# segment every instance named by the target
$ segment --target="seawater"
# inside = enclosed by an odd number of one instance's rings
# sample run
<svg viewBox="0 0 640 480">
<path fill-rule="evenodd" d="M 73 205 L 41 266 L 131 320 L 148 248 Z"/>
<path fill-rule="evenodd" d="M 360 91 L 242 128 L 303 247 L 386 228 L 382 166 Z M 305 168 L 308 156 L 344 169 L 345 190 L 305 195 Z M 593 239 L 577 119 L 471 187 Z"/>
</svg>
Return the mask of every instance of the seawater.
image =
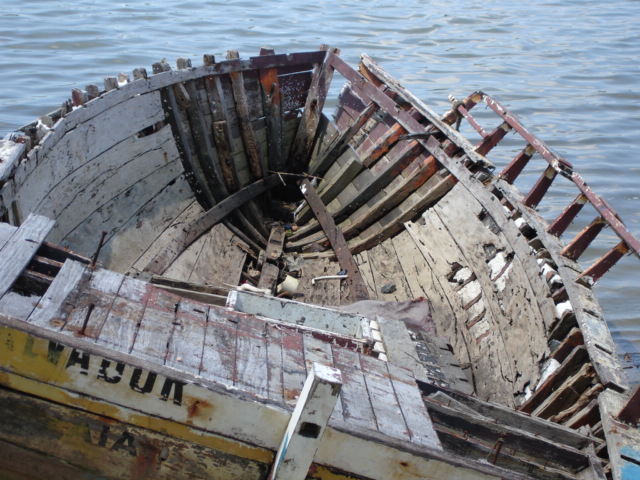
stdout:
<svg viewBox="0 0 640 480">
<path fill-rule="evenodd" d="M 38 0 L 27 2 L 8 2 L 0 14 L 0 136 L 5 134 L 58 107 L 74 88 L 93 83 L 101 85 L 103 77 L 144 67 L 165 58 L 174 65 L 177 56 L 189 57 L 196 66 L 207 52 L 223 60 L 228 49 L 238 49 L 242 57 L 255 56 L 263 45 L 281 52 L 313 50 L 323 43 L 339 47 L 343 59 L 354 65 L 364 51 L 440 114 L 448 108 L 448 94 L 461 98 L 476 90 L 486 91 L 511 109 L 531 130 L 572 163 L 593 189 L 614 206 L 634 235 L 640 235 L 640 134 L 640 4 L 635 0 L 614 0 L 607 2 L 573 0 L 510 2 L 491 0 L 426 1 L 422 0 L 316 1 L 195 1 L 156 0 L 123 2 Z M 640 262 L 627 256 L 595 287 L 620 353 L 640 353 Z M 541 204 L 540 213 L 551 219 L 572 198 L 561 188 Z M 589 261 L 618 243 L 615 236 L 605 231 L 605 245 L 589 253 Z M 534 174 L 522 181 L 533 182 Z"/>
</svg>

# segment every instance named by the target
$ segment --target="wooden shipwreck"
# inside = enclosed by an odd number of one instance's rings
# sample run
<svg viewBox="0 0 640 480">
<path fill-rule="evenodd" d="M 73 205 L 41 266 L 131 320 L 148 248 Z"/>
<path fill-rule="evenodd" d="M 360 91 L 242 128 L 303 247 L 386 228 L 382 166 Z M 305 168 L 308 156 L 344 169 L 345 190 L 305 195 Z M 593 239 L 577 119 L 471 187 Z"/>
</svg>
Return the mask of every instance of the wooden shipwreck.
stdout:
<svg viewBox="0 0 640 480">
<path fill-rule="evenodd" d="M 179 58 L 175 71 L 163 60 L 148 75 L 144 69 L 105 79 L 103 90 L 94 85 L 75 90 L 61 109 L 6 137 L 0 147 L 0 478 L 214 479 L 632 479 L 640 472 L 639 396 L 628 383 L 592 287 L 624 254 L 638 255 L 640 246 L 608 204 L 595 194 L 571 165 L 530 132 L 498 102 L 480 91 L 454 103 L 441 117 L 406 90 L 366 55 L 356 71 L 341 59 L 338 50 L 324 47 L 314 52 L 279 54 L 267 49 L 245 60 L 232 50 L 223 62 L 207 54 L 201 67 Z M 549 224 L 535 210 L 553 184 L 574 192 L 574 200 Z M 620 243 L 584 271 L 576 261 L 606 226 Z M 564 232 L 586 215 L 596 218 L 572 237 Z M 329 86 L 339 74 L 347 81 L 340 91 Z M 513 182 L 530 181 L 523 195 Z M 322 112 L 335 107 L 331 121 Z"/>
</svg>

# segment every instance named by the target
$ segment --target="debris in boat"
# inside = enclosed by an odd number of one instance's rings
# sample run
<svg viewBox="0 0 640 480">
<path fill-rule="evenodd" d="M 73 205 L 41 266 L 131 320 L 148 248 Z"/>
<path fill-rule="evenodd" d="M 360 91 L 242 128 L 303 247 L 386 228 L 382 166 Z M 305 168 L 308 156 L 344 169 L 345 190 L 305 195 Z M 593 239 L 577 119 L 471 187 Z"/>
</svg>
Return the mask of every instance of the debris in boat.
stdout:
<svg viewBox="0 0 640 480">
<path fill-rule="evenodd" d="M 396 285 L 393 283 L 389 283 L 384 285 L 381 287 L 381 293 L 386 294 L 390 294 L 395 292 L 396 290 Z"/>
<path fill-rule="evenodd" d="M 241 285 L 236 287 L 231 285 L 225 284 L 234 288 L 237 290 L 243 291 L 247 291 L 255 293 L 263 294 L 269 296 L 273 295 L 269 289 L 264 289 L 255 287 L 247 283 L 245 283 Z"/>
<path fill-rule="evenodd" d="M 285 294 L 291 295 L 295 294 L 299 283 L 299 280 L 289 275 L 286 275 L 284 281 L 277 286 L 276 292 L 278 295 Z"/>
<path fill-rule="evenodd" d="M 330 275 L 328 276 L 324 276 L 316 277 L 311 280 L 311 284 L 314 285 L 317 281 L 321 280 L 342 279 L 347 279 L 349 275 Z"/>
</svg>

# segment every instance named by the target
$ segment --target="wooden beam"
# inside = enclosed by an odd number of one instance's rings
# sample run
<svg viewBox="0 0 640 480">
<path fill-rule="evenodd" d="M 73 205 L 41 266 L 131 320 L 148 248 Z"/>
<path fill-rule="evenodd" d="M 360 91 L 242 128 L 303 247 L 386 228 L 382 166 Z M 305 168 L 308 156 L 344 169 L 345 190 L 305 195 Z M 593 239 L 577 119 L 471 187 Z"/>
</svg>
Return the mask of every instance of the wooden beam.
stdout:
<svg viewBox="0 0 640 480">
<path fill-rule="evenodd" d="M 314 363 L 308 376 L 275 458 L 269 477 L 270 480 L 305 480 L 308 472 L 321 441 L 329 419 L 336 404 L 343 383 L 340 370 L 317 363 Z"/>
<path fill-rule="evenodd" d="M 248 101 L 244 85 L 244 78 L 242 72 L 233 72 L 229 74 L 240 127 L 241 135 L 249 162 L 250 172 L 254 181 L 263 177 L 265 173 L 256 136 L 251 123 Z M 239 53 L 235 50 L 229 50 L 227 54 L 227 59 L 239 59 Z"/>
<path fill-rule="evenodd" d="M 262 93 L 263 107 L 266 120 L 269 157 L 269 168 L 274 171 L 284 171 L 286 164 L 286 152 L 284 135 L 281 96 L 277 68 L 273 68 L 259 71 L 259 76 Z M 274 55 L 273 49 L 268 49 L 262 48 L 259 55 Z"/>
<path fill-rule="evenodd" d="M 340 229 L 339 230 L 316 191 L 308 180 L 302 180 L 300 189 L 326 235 L 335 253 L 341 268 L 346 271 L 348 276 L 347 281 L 350 291 L 353 296 L 354 301 L 369 299 L 369 294 L 357 264 Z"/>
<path fill-rule="evenodd" d="M 205 212 L 197 219 L 193 221 L 167 246 L 152 259 L 143 270 L 161 275 L 182 252 L 203 234 L 216 224 L 221 221 L 228 215 L 256 196 L 266 191 L 281 182 L 280 178 L 276 175 L 271 175 L 244 188 L 231 195 Z"/>
<path fill-rule="evenodd" d="M 306 167 L 316 134 L 322 111 L 332 78 L 334 69 L 329 59 L 338 55 L 341 50 L 334 48 L 328 51 L 325 61 L 318 64 L 313 76 L 311 85 L 293 145 L 289 160 L 291 171 L 296 172 L 302 172 Z M 328 46 L 322 45 L 321 50 L 327 50 Z"/>
</svg>

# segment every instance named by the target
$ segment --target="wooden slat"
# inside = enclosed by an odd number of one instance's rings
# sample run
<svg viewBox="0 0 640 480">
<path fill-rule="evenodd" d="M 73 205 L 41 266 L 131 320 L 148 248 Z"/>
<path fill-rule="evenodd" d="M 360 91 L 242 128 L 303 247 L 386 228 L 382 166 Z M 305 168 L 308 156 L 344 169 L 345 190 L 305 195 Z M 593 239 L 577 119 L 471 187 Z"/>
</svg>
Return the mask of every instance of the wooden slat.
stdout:
<svg viewBox="0 0 640 480">
<path fill-rule="evenodd" d="M 180 299 L 180 301 L 176 315 L 174 328 L 169 342 L 167 354 L 165 361 L 165 365 L 181 370 L 185 370 L 195 375 L 199 375 L 202 362 L 208 311 L 208 306 L 184 299 Z"/>
<path fill-rule="evenodd" d="M 268 366 L 265 333 L 266 326 L 264 322 L 253 317 L 249 316 L 243 316 L 238 323 L 236 342 L 234 386 L 265 397 L 268 397 Z"/>
<path fill-rule="evenodd" d="M 202 363 L 200 371 L 201 375 L 221 383 L 228 385 L 233 385 L 235 372 L 236 340 L 237 327 L 239 320 L 231 316 L 227 315 L 223 309 L 211 307 L 209 313 L 205 336 Z"/>
<path fill-rule="evenodd" d="M 8 224 L 9 223 L 0 222 L 0 251 L 4 247 L 5 243 L 10 239 L 17 229 L 18 228 Z"/>
<path fill-rule="evenodd" d="M 249 200 L 278 184 L 282 180 L 276 175 L 272 175 L 238 191 L 202 214 L 185 228 L 159 253 L 148 263 L 144 270 L 161 275 L 184 250 L 208 230 Z"/>
<path fill-rule="evenodd" d="M 319 63 L 316 68 L 309 91 L 296 136 L 293 143 L 289 161 L 291 171 L 296 172 L 300 172 L 306 168 L 309 160 L 309 155 L 315 139 L 317 129 L 326 97 L 328 92 L 334 69 L 327 59 L 322 63 Z M 333 48 L 327 52 L 327 58 L 339 55 L 339 49 Z M 329 48 L 323 45 L 320 49 L 325 50 Z"/>
<path fill-rule="evenodd" d="M 291 405 L 295 405 L 303 387 L 306 376 L 306 370 L 304 358 L 303 333 L 287 329 L 282 331 L 282 350 L 283 372 L 283 390 L 285 402 Z"/>
<path fill-rule="evenodd" d="M 45 294 L 40 300 L 34 312 L 29 317 L 27 321 L 43 328 L 58 330 L 63 326 L 66 315 L 71 309 L 75 300 L 81 281 L 86 280 L 87 270 L 83 264 L 71 260 L 67 260 L 53 281 Z"/>
<path fill-rule="evenodd" d="M 251 121 L 247 96 L 244 84 L 244 78 L 242 72 L 233 72 L 229 74 L 231 82 L 241 134 L 246 153 L 248 157 L 250 169 L 253 181 L 263 177 L 265 173 L 260 151 L 257 140 Z M 235 50 L 229 50 L 227 53 L 227 59 L 238 59 L 240 54 Z"/>
<path fill-rule="evenodd" d="M 282 110 L 281 105 L 281 96 L 277 69 L 273 68 L 259 71 L 259 76 L 262 94 L 263 106 L 266 120 L 269 157 L 269 168 L 273 171 L 283 171 L 286 165 L 286 151 L 284 139 L 284 134 Z M 261 55 L 273 54 L 273 49 L 261 49 Z"/>
<path fill-rule="evenodd" d="M 117 296 L 112 305 L 106 320 L 103 325 L 96 340 L 97 344 L 122 352 L 129 353 L 133 346 L 138 327 L 141 321 L 147 301 L 153 288 L 150 284 L 134 278 L 126 276 L 119 288 Z"/>
<path fill-rule="evenodd" d="M 369 295 L 357 265 L 351 253 L 341 232 L 336 226 L 331 216 L 317 194 L 315 190 L 308 180 L 302 180 L 301 190 L 313 212 L 331 243 L 340 264 L 343 269 L 347 271 L 349 288 L 355 301 L 368 299 Z"/>
<path fill-rule="evenodd" d="M 167 353 L 167 346 L 174 327 L 176 314 L 180 301 L 180 297 L 154 287 L 146 304 L 142 319 L 138 328 L 131 353 L 140 358 L 156 363 L 164 364 Z M 139 381 L 144 383 L 144 378 Z"/>
<path fill-rule="evenodd" d="M 113 302 L 124 279 L 124 275 L 113 271 L 101 269 L 95 270 L 91 269 L 91 276 L 75 307 L 68 317 L 62 330 L 76 335 L 97 338 L 103 325 L 107 318 Z"/>
<path fill-rule="evenodd" d="M 376 421 L 370 397 L 360 365 L 360 354 L 345 349 L 333 348 L 333 356 L 335 367 L 340 370 L 343 378 L 343 387 L 341 394 L 342 410 L 345 422 L 349 424 L 358 425 L 365 428 L 376 430 Z"/>
<path fill-rule="evenodd" d="M 42 216 L 30 215 L 0 250 L 0 264 L 2 267 L 0 270 L 0 298 L 8 291 L 21 273 L 26 267 L 36 253 L 41 244 L 44 240 L 55 224 L 55 221 Z"/>
</svg>

